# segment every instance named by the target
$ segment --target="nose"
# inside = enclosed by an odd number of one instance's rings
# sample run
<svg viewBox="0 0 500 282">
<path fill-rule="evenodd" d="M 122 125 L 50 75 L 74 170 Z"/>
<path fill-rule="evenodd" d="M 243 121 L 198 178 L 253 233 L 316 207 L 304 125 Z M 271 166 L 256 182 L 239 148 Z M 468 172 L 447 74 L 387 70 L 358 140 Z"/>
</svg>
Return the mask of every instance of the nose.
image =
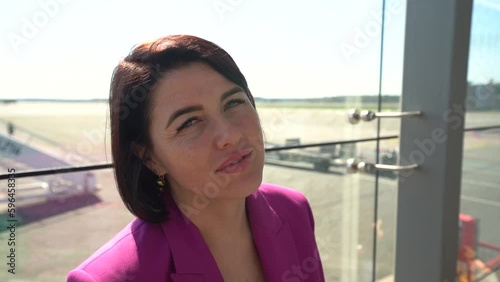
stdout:
<svg viewBox="0 0 500 282">
<path fill-rule="evenodd" d="M 220 117 L 222 118 L 218 119 L 214 126 L 215 140 L 215 144 L 218 148 L 223 149 L 227 147 L 236 146 L 240 143 L 242 136 L 240 129 L 238 126 L 225 117 Z"/>
</svg>

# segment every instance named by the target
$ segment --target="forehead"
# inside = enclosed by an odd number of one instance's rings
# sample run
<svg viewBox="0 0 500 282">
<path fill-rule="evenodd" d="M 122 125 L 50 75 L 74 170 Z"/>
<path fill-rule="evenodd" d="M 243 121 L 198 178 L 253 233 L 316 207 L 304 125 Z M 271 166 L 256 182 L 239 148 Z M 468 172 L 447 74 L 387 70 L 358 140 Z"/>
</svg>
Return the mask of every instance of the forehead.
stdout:
<svg viewBox="0 0 500 282">
<path fill-rule="evenodd" d="M 160 81 L 154 92 L 154 99 L 155 104 L 163 104 L 163 106 L 181 106 L 188 102 L 192 103 L 194 101 L 200 102 L 204 98 L 219 96 L 230 87 L 236 85 L 205 63 L 195 62 L 181 67 L 167 73 Z"/>
</svg>

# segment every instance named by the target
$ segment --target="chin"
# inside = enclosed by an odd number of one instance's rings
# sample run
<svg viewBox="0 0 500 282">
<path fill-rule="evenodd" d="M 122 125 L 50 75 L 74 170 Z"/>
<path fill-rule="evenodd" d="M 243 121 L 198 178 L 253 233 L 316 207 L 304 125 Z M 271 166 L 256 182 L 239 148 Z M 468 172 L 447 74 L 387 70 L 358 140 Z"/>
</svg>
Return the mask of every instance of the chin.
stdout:
<svg viewBox="0 0 500 282">
<path fill-rule="evenodd" d="M 248 189 L 249 193 L 247 196 L 258 190 L 262 182 L 263 178 L 263 172 L 264 160 L 263 156 L 255 158 L 255 167 L 245 180 L 247 181 L 245 181 L 249 188 Z"/>
<path fill-rule="evenodd" d="M 257 191 L 260 186 L 262 182 L 262 173 L 257 177 L 255 177 L 249 185 L 250 189 L 249 187 L 248 191 L 249 192 L 247 196 Z"/>
<path fill-rule="evenodd" d="M 244 177 L 240 177 L 231 179 L 231 181 L 227 190 L 229 197 L 240 198 L 245 198 L 253 193 L 258 190 L 262 182 L 263 174 L 261 169 L 260 171 L 248 175 Z"/>
</svg>

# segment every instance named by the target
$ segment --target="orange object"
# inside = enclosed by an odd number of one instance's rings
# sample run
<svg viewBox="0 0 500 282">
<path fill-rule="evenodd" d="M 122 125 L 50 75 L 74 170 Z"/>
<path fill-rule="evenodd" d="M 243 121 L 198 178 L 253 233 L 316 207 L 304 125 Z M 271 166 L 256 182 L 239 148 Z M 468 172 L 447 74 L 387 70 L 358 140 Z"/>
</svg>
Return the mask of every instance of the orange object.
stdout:
<svg viewBox="0 0 500 282">
<path fill-rule="evenodd" d="M 467 282 L 471 281 L 475 278 L 472 271 L 473 266 L 476 260 L 477 240 L 477 220 L 472 217 L 472 216 L 464 214 L 459 215 L 460 224 L 458 257 L 457 272 L 457 277 L 459 282 Z"/>
</svg>

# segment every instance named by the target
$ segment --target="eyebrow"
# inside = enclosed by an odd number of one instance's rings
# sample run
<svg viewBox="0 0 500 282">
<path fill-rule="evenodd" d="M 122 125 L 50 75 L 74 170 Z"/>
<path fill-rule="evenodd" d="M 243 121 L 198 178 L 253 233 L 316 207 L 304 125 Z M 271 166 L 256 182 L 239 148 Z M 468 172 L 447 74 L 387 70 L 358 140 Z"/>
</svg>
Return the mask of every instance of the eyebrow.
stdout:
<svg viewBox="0 0 500 282">
<path fill-rule="evenodd" d="M 204 108 L 200 105 L 195 105 L 191 106 L 188 106 L 180 109 L 174 112 L 170 117 L 167 124 L 166 128 L 168 128 L 175 119 L 185 114 L 196 111 L 202 110 Z M 240 92 L 244 92 L 244 91 L 241 87 L 237 86 L 235 86 L 221 95 L 220 100 L 222 102 L 229 97 Z"/>
</svg>

